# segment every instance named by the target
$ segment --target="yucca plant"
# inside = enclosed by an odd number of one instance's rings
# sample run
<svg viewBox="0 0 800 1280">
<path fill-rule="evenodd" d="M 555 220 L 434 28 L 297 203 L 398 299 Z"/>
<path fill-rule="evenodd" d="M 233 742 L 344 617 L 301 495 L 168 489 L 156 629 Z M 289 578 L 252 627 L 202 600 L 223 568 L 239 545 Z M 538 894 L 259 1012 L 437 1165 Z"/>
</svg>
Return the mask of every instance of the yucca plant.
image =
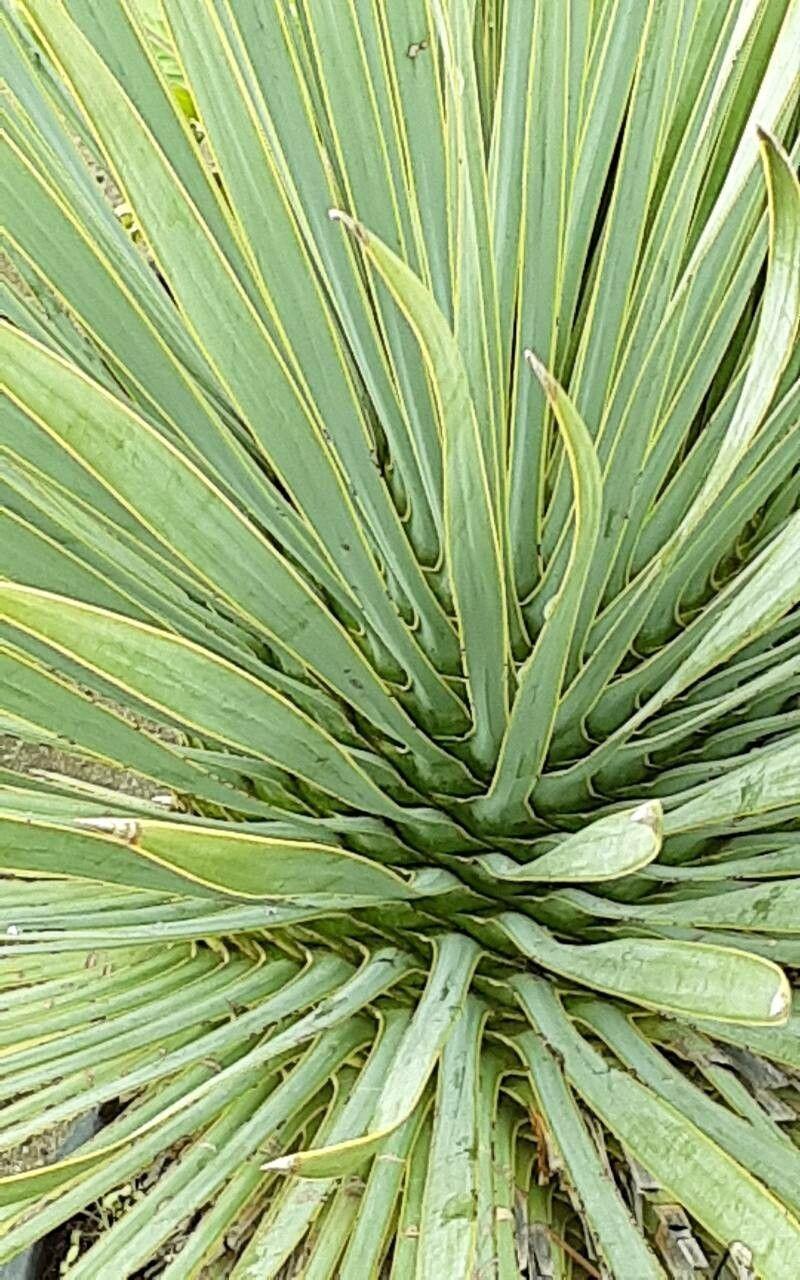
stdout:
<svg viewBox="0 0 800 1280">
<path fill-rule="evenodd" d="M 65 769 L 3 770 L 1 795 L 0 1262 L 76 1220 L 66 1273 L 75 1280 L 157 1275 L 421 1280 L 799 1276 L 800 1272 L 800 1012 L 788 980 L 800 961 L 800 361 L 799 0 L 129 0 L 27 0 L 5 6 L 7 260 L 2 348 L 9 393 L 2 420 L 1 729 L 75 759 Z M 32 1169 L 19 1152 L 100 1106 L 108 1123 L 75 1150 Z"/>
</svg>

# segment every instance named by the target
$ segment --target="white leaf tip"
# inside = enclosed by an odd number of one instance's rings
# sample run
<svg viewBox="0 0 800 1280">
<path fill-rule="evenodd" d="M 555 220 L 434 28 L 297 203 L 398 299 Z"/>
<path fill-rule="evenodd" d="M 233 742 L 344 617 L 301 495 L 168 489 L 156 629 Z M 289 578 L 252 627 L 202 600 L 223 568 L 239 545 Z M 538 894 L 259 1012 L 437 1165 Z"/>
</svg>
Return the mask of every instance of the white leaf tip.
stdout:
<svg viewBox="0 0 800 1280">
<path fill-rule="evenodd" d="M 340 223 L 362 244 L 366 246 L 369 242 L 369 237 L 367 231 L 359 221 L 351 215 L 343 211 L 336 208 L 330 208 L 328 211 L 328 216 L 331 221 Z"/>
<path fill-rule="evenodd" d="M 558 384 L 544 363 L 533 350 L 527 348 L 524 352 L 524 357 L 536 376 L 549 400 L 554 401 L 558 388 Z"/>
<path fill-rule="evenodd" d="M 295 1166 L 295 1156 L 288 1155 L 276 1158 L 261 1165 L 260 1168 L 265 1171 L 268 1170 L 280 1172 L 291 1172 Z"/>
<path fill-rule="evenodd" d="M 780 985 L 774 996 L 770 1005 L 769 1016 L 773 1019 L 780 1019 L 787 1015 L 791 1006 L 791 993 L 787 982 L 784 980 Z"/>
<path fill-rule="evenodd" d="M 657 826 L 661 816 L 661 806 L 659 802 L 655 801 L 646 801 L 633 810 L 630 816 L 631 822 L 646 825 L 654 828 Z"/>
<path fill-rule="evenodd" d="M 139 834 L 139 823 L 134 819 L 109 816 L 93 816 L 91 817 L 79 817 L 74 820 L 76 826 L 81 828 L 109 834 L 128 843 L 135 841 Z"/>
</svg>

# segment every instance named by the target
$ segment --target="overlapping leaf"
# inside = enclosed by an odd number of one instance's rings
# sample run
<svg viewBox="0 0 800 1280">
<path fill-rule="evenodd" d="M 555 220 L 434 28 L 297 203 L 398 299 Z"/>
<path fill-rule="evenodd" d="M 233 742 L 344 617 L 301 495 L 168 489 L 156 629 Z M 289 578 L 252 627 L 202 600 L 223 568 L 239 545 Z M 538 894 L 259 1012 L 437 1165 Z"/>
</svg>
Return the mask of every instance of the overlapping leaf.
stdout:
<svg viewBox="0 0 800 1280">
<path fill-rule="evenodd" d="M 564 0 L 408 0 L 7 0 L 0 15 L 8 144 L 1 163 L 7 224 L 1 339 L 7 390 L 0 427 L 0 728 L 6 734 L 0 786 L 0 1262 L 69 1222 L 76 1236 L 67 1276 L 282 1276 L 287 1265 L 310 1280 L 675 1274 L 668 1221 L 711 1272 L 794 1280 L 800 1256 L 798 1172 L 800 1021 L 789 979 L 800 966 L 800 514 L 800 213 L 797 55 L 800 0 Z M 18 1153 L 101 1106 L 103 1128 L 30 1168 Z"/>
</svg>

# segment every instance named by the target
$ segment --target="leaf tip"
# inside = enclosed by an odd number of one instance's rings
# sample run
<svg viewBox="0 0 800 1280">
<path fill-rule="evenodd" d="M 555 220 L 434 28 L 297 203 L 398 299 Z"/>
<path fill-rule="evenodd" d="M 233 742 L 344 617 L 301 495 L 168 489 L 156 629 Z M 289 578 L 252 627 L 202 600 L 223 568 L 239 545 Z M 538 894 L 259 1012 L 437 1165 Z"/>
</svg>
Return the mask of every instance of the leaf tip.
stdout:
<svg viewBox="0 0 800 1280">
<path fill-rule="evenodd" d="M 770 1005 L 769 1013 L 770 1019 L 777 1021 L 783 1021 L 790 1013 L 792 1000 L 790 985 L 785 975 L 781 970 L 781 980 Z"/>
<path fill-rule="evenodd" d="M 648 801 L 643 803 L 633 810 L 630 816 L 632 822 L 650 827 L 652 830 L 657 831 L 660 826 L 663 814 L 662 804 L 658 801 Z"/>
<path fill-rule="evenodd" d="M 557 393 L 557 383 L 545 365 L 530 348 L 524 350 L 524 358 L 529 365 L 542 386 L 545 393 L 549 400 L 554 400 Z"/>
<path fill-rule="evenodd" d="M 91 817 L 79 817 L 74 820 L 76 826 L 86 829 L 110 835 L 127 843 L 133 843 L 137 840 L 139 833 L 139 823 L 134 819 L 109 816 L 93 816 Z"/>
<path fill-rule="evenodd" d="M 335 208 L 328 209 L 328 216 L 331 221 L 340 223 L 351 233 L 365 246 L 369 243 L 369 236 L 362 224 L 350 215 L 343 211 Z"/>
</svg>

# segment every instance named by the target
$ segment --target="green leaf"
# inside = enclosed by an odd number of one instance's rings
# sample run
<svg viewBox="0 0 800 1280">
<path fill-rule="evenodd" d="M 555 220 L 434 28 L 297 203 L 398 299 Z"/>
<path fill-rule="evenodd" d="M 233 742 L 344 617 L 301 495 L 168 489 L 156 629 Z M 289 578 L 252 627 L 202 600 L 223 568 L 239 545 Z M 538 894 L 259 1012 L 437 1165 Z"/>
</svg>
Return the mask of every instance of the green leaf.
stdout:
<svg viewBox="0 0 800 1280">
<path fill-rule="evenodd" d="M 542 1039 L 531 1032 L 524 1032 L 515 1041 L 519 1053 L 531 1076 L 548 1136 L 563 1164 L 601 1256 L 619 1280 L 657 1280 L 665 1274 L 639 1233 L 617 1188 L 611 1180 L 554 1056 Z"/>
<path fill-rule="evenodd" d="M 466 372 L 458 345 L 428 290 L 409 268 L 384 243 L 349 216 L 334 209 L 330 216 L 344 223 L 381 276 L 417 338 L 436 401 L 444 465 L 445 552 L 454 592 L 473 718 L 474 754 L 484 768 L 494 761 L 506 723 L 508 711 L 508 676 L 509 646 L 502 552 L 490 480 L 490 461 L 482 444 Z M 475 563 L 483 564 L 482 572 L 475 574 Z"/>
<path fill-rule="evenodd" d="M 797 1109 L 800 838 L 799 710 L 800 260 L 800 0 L 420 0 L 275 3 L 247 0 L 15 0 L 0 7 L 7 157 L 0 338 L 9 392 L 0 409 L 0 1152 L 0 1264 L 70 1233 L 69 1274 L 255 1277 L 299 1269 L 308 1280 L 570 1277 L 582 1270 L 657 1280 L 690 1243 L 706 1255 L 702 1270 L 794 1280 L 800 1248 Z M 100 1112 L 104 1125 L 69 1151 L 53 1154 L 80 1117 Z"/>
<path fill-rule="evenodd" d="M 787 978 L 777 966 L 755 955 L 710 945 L 654 940 L 634 937 L 582 946 L 559 943 L 546 930 L 520 915 L 503 912 L 497 920 L 506 935 L 523 954 L 565 977 L 646 1006 L 692 1017 L 711 1017 L 732 1022 L 762 1024 L 783 1022 L 789 1011 L 791 994 Z"/>
<path fill-rule="evenodd" d="M 610 880 L 642 870 L 658 856 L 661 846 L 662 812 L 659 802 L 647 802 L 633 810 L 599 819 L 583 830 L 566 837 L 553 848 L 524 864 L 518 864 L 504 854 L 486 854 L 477 859 L 480 866 L 501 880 L 516 883 L 554 882 L 579 883 Z"/>
<path fill-rule="evenodd" d="M 392 734 L 405 721 L 401 736 L 416 735 L 343 628 L 322 608 L 316 595 L 245 518 L 194 466 L 142 419 L 108 393 L 8 326 L 0 326 L 0 348 L 14 372 L 9 389 L 20 404 L 109 486 L 114 495 L 198 578 L 245 618 L 314 669 L 345 697 Z"/>
<path fill-rule="evenodd" d="M 381 1147 L 385 1138 L 405 1122 L 419 1104 L 424 1088 L 465 1002 L 468 988 L 479 954 L 477 944 L 464 936 L 453 934 L 434 940 L 435 958 L 426 987 L 381 1088 L 368 1132 L 362 1136 L 315 1150 L 309 1149 L 272 1163 L 270 1167 L 300 1173 L 306 1177 L 326 1177 L 348 1172 Z"/>
<path fill-rule="evenodd" d="M 402 623 L 385 590 L 335 460 L 323 434 L 319 415 L 295 380 L 258 309 L 242 285 L 199 210 L 127 94 L 61 6 L 40 8 L 37 0 L 30 0 L 26 9 L 58 48 L 57 59 L 91 119 L 122 186 L 135 205 L 141 225 L 177 300 L 188 328 L 201 346 L 236 412 L 247 423 L 261 455 L 277 472 L 300 510 L 306 513 L 325 554 L 362 597 L 361 602 L 381 637 L 403 655 L 400 659 L 421 683 L 420 694 L 436 720 L 438 704 L 444 728 L 457 727 L 463 720 L 456 697 L 450 694 Z M 123 138 L 137 137 L 137 148 L 124 144 Z M 234 342 L 237 359 L 230 360 Z"/>
<path fill-rule="evenodd" d="M 670 1195 L 674 1195 L 725 1248 L 731 1240 L 746 1240 L 758 1271 L 777 1280 L 790 1280 L 796 1252 L 800 1245 L 800 1223 L 770 1192 L 673 1107 L 656 1096 L 626 1073 L 610 1065 L 575 1032 L 553 992 L 539 980 L 522 976 L 514 980 L 525 1013 L 563 1064 L 563 1070 L 575 1090 L 624 1145 Z"/>
<path fill-rule="evenodd" d="M 109 679 L 123 691 L 129 690 L 149 705 L 179 719 L 186 727 L 294 770 L 310 782 L 316 781 L 324 761 L 325 789 L 335 792 L 342 786 L 356 805 L 370 809 L 369 794 L 374 812 L 397 815 L 397 807 L 380 793 L 344 750 L 282 696 L 224 660 L 179 637 L 135 621 L 56 596 L 15 585 L 0 585 L 0 615 L 64 654 Z"/>
<path fill-rule="evenodd" d="M 113 836 L 146 861 L 170 868 L 185 878 L 188 889 L 195 885 L 222 893 L 249 898 L 278 898 L 298 896 L 332 895 L 382 901 L 404 898 L 414 890 L 393 872 L 351 852 L 321 844 L 283 841 L 222 830 L 209 830 L 197 826 L 97 817 L 76 820 L 81 828 Z"/>
<path fill-rule="evenodd" d="M 800 1211 L 800 1154 L 791 1143 L 786 1144 L 780 1131 L 768 1132 L 761 1128 L 757 1133 L 749 1121 L 735 1114 L 690 1081 L 638 1031 L 636 1024 L 611 1005 L 588 1000 L 570 1004 L 570 1013 L 603 1039 L 629 1070 L 633 1071 L 641 1081 L 712 1138 L 737 1162 L 750 1170 L 796 1214 Z"/>
<path fill-rule="evenodd" d="M 518 671 L 518 685 L 494 774 L 486 797 L 476 802 L 475 811 L 480 821 L 492 824 L 513 823 L 517 811 L 524 814 L 528 795 L 535 787 L 548 749 L 571 646 L 574 626 L 600 523 L 602 504 L 601 475 L 590 435 L 570 399 L 532 352 L 524 353 L 541 384 L 562 433 L 573 481 L 574 497 L 574 535 L 569 561 L 557 592 L 547 603 L 545 620 L 531 652 Z"/>
<path fill-rule="evenodd" d="M 442 1054 L 433 1113 L 433 1130 L 422 1207 L 420 1227 L 418 1274 L 421 1280 L 441 1276 L 445 1267 L 456 1268 L 456 1274 L 469 1275 L 475 1257 L 477 1228 L 476 1158 L 478 1141 L 478 1064 L 485 1010 L 475 998 L 469 998 L 449 1036 Z"/>
</svg>

